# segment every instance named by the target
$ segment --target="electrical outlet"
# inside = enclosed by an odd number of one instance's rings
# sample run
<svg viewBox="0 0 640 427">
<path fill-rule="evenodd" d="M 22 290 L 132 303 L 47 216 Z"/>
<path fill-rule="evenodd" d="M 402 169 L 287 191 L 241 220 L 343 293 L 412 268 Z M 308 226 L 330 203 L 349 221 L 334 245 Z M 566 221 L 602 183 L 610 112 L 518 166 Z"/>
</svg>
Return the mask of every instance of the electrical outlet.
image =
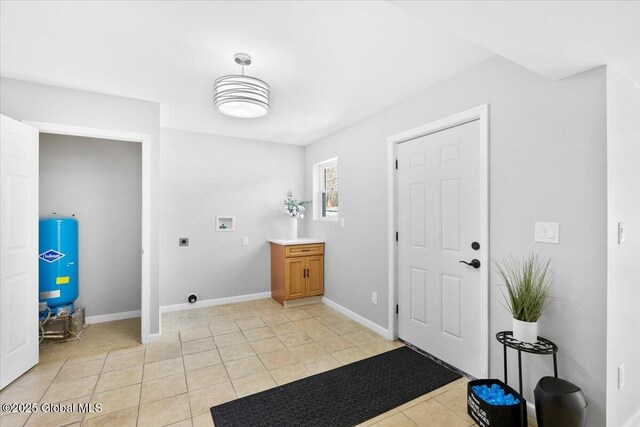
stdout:
<svg viewBox="0 0 640 427">
<path fill-rule="evenodd" d="M 378 296 L 377 292 L 372 292 L 372 303 L 377 305 L 378 297 Z"/>
<path fill-rule="evenodd" d="M 247 236 L 243 236 L 242 239 L 242 246 L 248 246 L 249 244 L 249 237 Z"/>
<path fill-rule="evenodd" d="M 625 386 L 625 366 L 626 365 L 622 364 L 618 366 L 618 388 L 621 389 Z"/>
<path fill-rule="evenodd" d="M 183 237 L 179 238 L 179 246 L 189 246 L 189 238 L 186 238 Z"/>
<path fill-rule="evenodd" d="M 340 225 L 341 227 L 345 227 L 345 219 L 344 217 L 340 217 Z"/>
</svg>

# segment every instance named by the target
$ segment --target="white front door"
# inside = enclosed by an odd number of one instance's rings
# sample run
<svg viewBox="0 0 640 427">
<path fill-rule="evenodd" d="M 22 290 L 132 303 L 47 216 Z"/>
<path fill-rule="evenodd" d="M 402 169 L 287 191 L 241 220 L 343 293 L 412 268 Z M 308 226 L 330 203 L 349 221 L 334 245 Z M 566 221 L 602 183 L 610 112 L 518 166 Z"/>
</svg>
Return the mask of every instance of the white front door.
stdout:
<svg viewBox="0 0 640 427">
<path fill-rule="evenodd" d="M 38 161 L 39 154 L 38 149 L 39 133 L 36 129 L 4 116 L 0 116 L 1 137 L 0 142 L 0 350 L 0 388 L 3 388 L 37 363 L 39 355 L 38 332 L 38 183 L 39 178 Z"/>
<path fill-rule="evenodd" d="M 487 338 L 483 331 L 483 326 L 487 320 L 482 293 L 486 292 L 487 268 L 487 242 L 482 240 L 487 231 L 486 216 L 482 180 L 485 175 L 487 164 L 482 164 L 480 120 L 470 122 L 433 133 L 399 144 L 397 149 L 398 167 L 397 183 L 398 229 L 398 329 L 399 337 L 467 373 L 480 378 L 487 373 L 486 358 L 482 356 Z M 471 262 L 475 259 L 481 262 L 478 268 L 460 262 Z"/>
</svg>

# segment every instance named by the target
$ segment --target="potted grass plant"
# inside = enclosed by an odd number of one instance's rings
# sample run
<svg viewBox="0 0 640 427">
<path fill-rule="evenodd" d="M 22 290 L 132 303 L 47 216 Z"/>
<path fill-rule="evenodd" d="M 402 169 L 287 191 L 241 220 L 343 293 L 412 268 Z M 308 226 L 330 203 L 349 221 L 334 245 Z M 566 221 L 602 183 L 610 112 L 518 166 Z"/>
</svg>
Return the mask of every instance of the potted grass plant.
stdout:
<svg viewBox="0 0 640 427">
<path fill-rule="evenodd" d="M 513 316 L 513 338 L 524 342 L 533 343 L 537 342 L 538 320 L 546 310 L 550 301 L 549 297 L 551 284 L 550 259 L 543 259 L 536 254 L 532 253 L 523 258 L 512 257 L 499 261 L 494 261 L 495 270 L 503 281 L 506 289 L 503 293 L 506 302 L 505 306 Z"/>
</svg>

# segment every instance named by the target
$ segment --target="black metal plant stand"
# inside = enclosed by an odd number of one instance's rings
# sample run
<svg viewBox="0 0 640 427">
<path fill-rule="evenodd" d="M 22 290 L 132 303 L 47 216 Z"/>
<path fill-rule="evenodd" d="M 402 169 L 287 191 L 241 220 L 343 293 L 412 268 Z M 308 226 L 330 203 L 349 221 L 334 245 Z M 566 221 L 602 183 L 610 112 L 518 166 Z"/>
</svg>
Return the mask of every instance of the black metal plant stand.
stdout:
<svg viewBox="0 0 640 427">
<path fill-rule="evenodd" d="M 503 346 L 504 376 L 504 381 L 508 386 L 507 352 L 507 348 L 511 348 L 518 351 L 519 392 L 522 400 L 524 401 L 524 397 L 522 387 L 522 360 L 521 356 L 523 352 L 540 355 L 552 355 L 553 359 L 554 375 L 557 379 L 558 375 L 557 362 L 557 355 L 558 348 L 556 344 L 549 340 L 539 336 L 537 337 L 538 341 L 534 343 L 521 342 L 513 337 L 513 331 L 503 331 L 496 334 L 496 338 Z M 523 425 L 526 425 L 526 409 L 521 413 Z M 527 406 L 523 405 L 524 409 Z"/>
</svg>

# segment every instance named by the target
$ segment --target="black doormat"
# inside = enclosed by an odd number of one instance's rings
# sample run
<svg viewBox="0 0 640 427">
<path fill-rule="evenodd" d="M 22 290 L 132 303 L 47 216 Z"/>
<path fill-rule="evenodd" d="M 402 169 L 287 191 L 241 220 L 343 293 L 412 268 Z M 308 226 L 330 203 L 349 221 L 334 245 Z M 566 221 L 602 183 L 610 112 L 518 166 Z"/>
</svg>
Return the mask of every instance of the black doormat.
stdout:
<svg viewBox="0 0 640 427">
<path fill-rule="evenodd" d="M 403 347 L 341 367 L 217 406 L 210 408 L 216 427 L 289 426 L 321 426 L 325 427 L 354 426 L 458 379 L 460 375 L 408 347 Z"/>
</svg>

